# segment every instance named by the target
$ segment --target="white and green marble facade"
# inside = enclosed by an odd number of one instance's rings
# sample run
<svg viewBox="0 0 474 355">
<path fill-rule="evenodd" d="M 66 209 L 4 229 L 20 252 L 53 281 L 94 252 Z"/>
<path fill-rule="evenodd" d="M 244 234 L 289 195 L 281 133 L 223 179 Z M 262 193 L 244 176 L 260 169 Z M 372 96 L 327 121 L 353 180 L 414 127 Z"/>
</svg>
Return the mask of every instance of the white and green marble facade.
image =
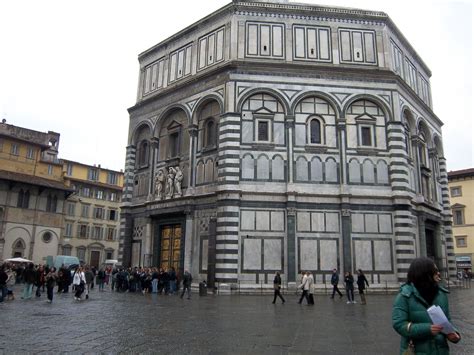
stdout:
<svg viewBox="0 0 474 355">
<path fill-rule="evenodd" d="M 183 228 L 181 266 L 191 270 L 196 280 L 206 279 L 210 254 L 216 281 L 252 286 L 271 282 L 274 271 L 280 271 L 285 282 L 295 282 L 301 269 L 313 272 L 318 283 L 328 282 L 332 269 L 351 270 L 362 268 L 374 283 L 395 285 L 404 279 L 411 259 L 421 255 L 431 255 L 443 269 L 455 274 L 446 169 L 442 146 L 441 121 L 433 112 L 429 86 L 430 71 L 385 13 L 290 3 L 283 1 L 235 1 L 139 55 L 140 79 L 137 103 L 131 108 L 122 217 L 121 256 L 124 265 L 149 265 L 158 262 L 159 245 L 158 225 L 178 222 Z M 154 182 L 158 169 L 179 165 L 184 174 L 182 197 L 159 200 L 154 197 Z M 312 120 L 317 120 L 320 127 L 320 142 L 311 144 L 310 127 Z M 259 121 L 267 126 L 268 140 L 258 139 Z M 361 142 L 364 128 L 370 142 Z M 215 233 L 211 232 L 210 221 L 215 221 Z"/>
</svg>

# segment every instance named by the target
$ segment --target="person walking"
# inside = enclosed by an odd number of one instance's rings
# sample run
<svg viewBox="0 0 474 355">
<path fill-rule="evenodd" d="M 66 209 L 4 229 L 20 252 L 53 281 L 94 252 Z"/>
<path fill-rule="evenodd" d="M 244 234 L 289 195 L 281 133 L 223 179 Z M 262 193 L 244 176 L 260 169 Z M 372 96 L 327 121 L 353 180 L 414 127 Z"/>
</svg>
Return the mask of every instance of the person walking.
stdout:
<svg viewBox="0 0 474 355">
<path fill-rule="evenodd" d="M 41 291 L 42 287 L 44 290 L 45 276 L 45 271 L 43 265 L 40 265 L 36 271 L 35 274 L 35 286 L 37 287 L 36 289 L 35 296 L 37 297 L 41 297 Z"/>
<path fill-rule="evenodd" d="M 361 269 L 358 269 L 357 274 L 357 282 L 359 294 L 361 298 L 361 304 L 364 305 L 366 304 L 366 299 L 364 291 L 365 290 L 365 286 L 369 287 L 369 283 L 368 283 L 367 279 Z"/>
<path fill-rule="evenodd" d="M 314 296 L 313 296 L 315 292 L 315 284 L 313 275 L 309 272 L 307 272 L 308 281 L 309 285 L 308 292 L 309 305 L 314 305 Z"/>
<path fill-rule="evenodd" d="M 89 295 L 90 291 L 93 287 L 94 274 L 92 269 L 88 266 L 85 267 L 85 273 L 84 271 L 86 285 L 85 290 L 86 294 L 84 298 L 89 299 Z"/>
<path fill-rule="evenodd" d="M 272 303 L 275 304 L 277 296 L 280 298 L 283 304 L 285 303 L 285 300 L 281 294 L 281 284 L 282 282 L 281 277 L 279 272 L 276 272 L 273 282 L 274 292 L 274 298 Z"/>
<path fill-rule="evenodd" d="M 23 294 L 21 298 L 24 299 L 30 299 L 32 296 L 33 287 L 35 280 L 35 275 L 34 264 L 30 263 L 23 273 L 23 279 L 25 283 L 23 290 Z"/>
<path fill-rule="evenodd" d="M 98 272 L 97 277 L 97 281 L 99 292 L 103 292 L 104 290 L 104 286 L 106 277 L 106 273 L 104 269 L 105 268 L 101 268 Z"/>
<path fill-rule="evenodd" d="M 187 299 L 190 299 L 191 297 L 191 292 L 192 276 L 187 269 L 186 271 L 185 269 L 183 276 L 183 289 L 180 298 L 182 299 L 187 289 Z"/>
<path fill-rule="evenodd" d="M 430 306 L 435 305 L 439 306 L 446 316 L 449 321 L 450 319 L 449 304 L 447 294 L 450 292 L 438 284 L 441 280 L 439 270 L 432 259 L 424 257 L 420 257 L 413 260 L 410 265 L 407 276 L 407 282 L 401 286 L 399 294 L 396 296 L 392 310 L 392 325 L 395 331 L 401 336 L 400 349 L 400 353 L 448 355 L 449 351 L 448 341 L 455 343 L 460 342 L 461 336 L 457 330 L 448 334 L 442 333 L 443 327 L 438 324 L 433 324 L 427 310 Z"/>
<path fill-rule="evenodd" d="M 8 293 L 7 282 L 9 277 L 6 271 L 6 266 L 4 263 L 0 268 L 0 303 L 4 303 L 3 302 L 6 298 Z"/>
<path fill-rule="evenodd" d="M 349 271 L 348 270 L 345 274 L 344 280 L 346 291 L 347 297 L 348 299 L 347 304 L 356 303 L 354 299 L 354 279 L 352 273 Z"/>
<path fill-rule="evenodd" d="M 8 276 L 7 285 L 7 300 L 13 300 L 15 299 L 13 287 L 15 286 L 16 282 L 16 274 L 15 270 L 7 265 L 5 272 L 6 272 Z"/>
<path fill-rule="evenodd" d="M 176 272 L 174 267 L 171 267 L 169 271 L 169 277 L 170 289 L 170 293 L 172 294 L 176 293 L 177 289 L 176 285 L 177 283 L 177 277 Z"/>
<path fill-rule="evenodd" d="M 334 298 L 336 291 L 342 299 L 343 295 L 340 291 L 338 287 L 339 279 L 339 275 L 337 271 L 337 269 L 333 269 L 333 273 L 331 277 L 331 284 L 333 287 L 333 289 L 331 299 L 335 299 Z"/>
<path fill-rule="evenodd" d="M 74 274 L 73 279 L 73 285 L 75 289 L 75 294 L 74 299 L 78 301 L 80 301 L 85 288 L 86 282 L 85 275 L 83 271 L 83 268 L 79 266 Z"/>
<path fill-rule="evenodd" d="M 309 286 L 310 281 L 308 279 L 308 274 L 304 272 L 302 274 L 303 276 L 301 282 L 301 284 L 297 287 L 300 288 L 302 291 L 302 293 L 300 298 L 298 302 L 298 304 L 301 304 L 304 297 L 306 300 L 308 305 L 310 304 L 309 295 L 308 296 L 309 290 Z"/>
<path fill-rule="evenodd" d="M 55 267 L 51 267 L 48 273 L 45 277 L 45 282 L 46 282 L 48 303 L 52 303 L 53 300 L 54 288 L 58 279 L 58 274 L 56 273 L 56 269 Z"/>
</svg>

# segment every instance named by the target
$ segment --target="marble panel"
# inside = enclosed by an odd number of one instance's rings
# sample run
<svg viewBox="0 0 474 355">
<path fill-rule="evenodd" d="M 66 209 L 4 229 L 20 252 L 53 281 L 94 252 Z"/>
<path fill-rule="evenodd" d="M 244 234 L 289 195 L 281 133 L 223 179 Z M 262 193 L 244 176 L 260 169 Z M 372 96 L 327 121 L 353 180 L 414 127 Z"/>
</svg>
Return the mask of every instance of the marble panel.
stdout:
<svg viewBox="0 0 474 355">
<path fill-rule="evenodd" d="M 264 270 L 282 270 L 282 244 L 281 239 L 264 239 Z"/>
<path fill-rule="evenodd" d="M 379 161 L 377 164 L 377 182 L 380 184 L 387 184 L 389 183 L 388 170 L 387 164 L 383 161 Z"/>
<path fill-rule="evenodd" d="M 357 269 L 361 269 L 365 271 L 372 271 L 372 260 L 373 258 L 371 246 L 371 241 L 363 240 L 355 240 L 354 243 L 354 248 L 356 264 L 355 267 Z"/>
<path fill-rule="evenodd" d="M 298 124 L 296 125 L 295 126 L 295 146 L 304 146 L 306 143 L 306 125 L 302 124 Z"/>
<path fill-rule="evenodd" d="M 328 182 L 336 182 L 338 181 L 337 164 L 336 162 L 332 160 L 329 160 L 325 162 L 325 181 Z"/>
<path fill-rule="evenodd" d="M 313 159 L 311 162 L 311 181 L 322 182 L 323 180 L 323 175 L 322 166 L 323 168 L 322 162 L 318 159 Z"/>
<path fill-rule="evenodd" d="M 303 232 L 308 231 L 308 233 L 311 229 L 310 228 L 310 213 L 308 212 L 298 212 L 297 215 L 297 230 Z"/>
<path fill-rule="evenodd" d="M 296 179 L 299 181 L 308 181 L 308 162 L 304 159 L 301 158 L 296 161 Z"/>
<path fill-rule="evenodd" d="M 391 215 L 389 214 L 380 214 L 379 217 L 379 231 L 380 233 L 384 233 L 391 234 L 392 232 L 392 222 Z"/>
<path fill-rule="evenodd" d="M 325 212 L 326 224 L 326 232 L 339 232 L 339 213 L 335 213 L 327 212 L 326 214 Z"/>
<path fill-rule="evenodd" d="M 325 214 L 322 212 L 317 212 L 315 213 L 311 213 L 311 228 L 313 232 L 324 232 L 325 230 Z"/>
<path fill-rule="evenodd" d="M 242 178 L 247 179 L 254 179 L 254 159 L 250 156 L 249 155 L 242 159 Z"/>
<path fill-rule="evenodd" d="M 285 215 L 283 211 L 271 211 L 271 230 L 276 231 L 284 231 L 285 229 Z"/>
<path fill-rule="evenodd" d="M 241 211 L 241 223 L 240 221 L 241 229 L 242 231 L 249 230 L 253 231 L 254 229 L 255 231 L 255 211 L 248 211 L 245 210 Z"/>
<path fill-rule="evenodd" d="M 265 156 L 260 156 L 257 161 L 257 179 L 262 180 L 269 180 L 269 159 Z"/>
<path fill-rule="evenodd" d="M 352 213 L 351 216 L 352 232 L 355 233 L 361 233 L 365 232 L 365 225 L 364 218 L 364 214 L 358 213 Z"/>
<path fill-rule="evenodd" d="M 253 142 L 253 122 L 251 121 L 242 121 L 242 142 L 245 143 L 249 143 Z"/>
<path fill-rule="evenodd" d="M 376 214 L 365 214 L 365 231 L 368 233 L 378 233 L 378 215 Z"/>
<path fill-rule="evenodd" d="M 243 249 L 243 268 L 247 270 L 261 270 L 262 266 L 261 259 L 261 239 L 244 239 Z"/>
<path fill-rule="evenodd" d="M 274 143 L 279 145 L 283 145 L 285 142 L 285 134 L 284 123 L 277 123 L 275 122 L 273 126 L 274 128 Z"/>
<path fill-rule="evenodd" d="M 365 160 L 363 164 L 363 179 L 364 183 L 369 183 L 371 184 L 375 182 L 375 179 L 374 166 L 372 162 L 368 160 Z"/>
<path fill-rule="evenodd" d="M 337 267 L 338 251 L 337 244 L 336 240 L 320 240 L 320 269 L 323 271 L 330 271 Z"/>
<path fill-rule="evenodd" d="M 302 271 L 309 270 L 317 270 L 317 257 L 318 259 L 317 240 L 315 239 L 313 240 L 300 240 L 300 266 Z"/>
<path fill-rule="evenodd" d="M 349 164 L 349 182 L 354 183 L 360 183 L 361 181 L 360 165 L 358 161 L 356 160 L 352 160 Z"/>
<path fill-rule="evenodd" d="M 392 258 L 390 245 L 391 241 L 387 240 L 388 241 L 374 241 L 374 252 L 375 270 L 380 271 L 391 271 L 391 262 Z"/>
<path fill-rule="evenodd" d="M 273 158 L 272 163 L 272 180 L 283 180 L 285 179 L 284 170 L 284 162 L 282 158 L 277 156 Z"/>
<path fill-rule="evenodd" d="M 256 230 L 261 231 L 269 231 L 270 229 L 270 212 L 268 211 L 256 211 Z"/>
</svg>

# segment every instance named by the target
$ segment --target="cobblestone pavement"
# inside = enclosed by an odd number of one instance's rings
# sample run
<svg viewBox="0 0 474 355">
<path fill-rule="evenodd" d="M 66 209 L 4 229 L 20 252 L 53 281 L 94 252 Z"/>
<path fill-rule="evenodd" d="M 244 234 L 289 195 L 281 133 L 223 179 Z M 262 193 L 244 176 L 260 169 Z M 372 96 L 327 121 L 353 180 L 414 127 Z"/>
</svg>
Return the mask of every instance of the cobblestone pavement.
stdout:
<svg viewBox="0 0 474 355">
<path fill-rule="evenodd" d="M 332 300 L 327 296 L 315 296 L 316 306 L 298 305 L 296 294 L 285 294 L 287 303 L 272 304 L 272 295 L 254 296 L 210 296 L 203 297 L 193 294 L 191 301 L 175 296 L 147 295 L 128 293 L 98 292 L 94 289 L 88 301 L 74 302 L 72 294 L 56 295 L 53 304 L 46 303 L 45 295 L 38 299 L 9 301 L 0 306 L 0 353 L 116 353 L 120 352 L 173 354 L 178 353 L 206 353 L 298 354 L 302 353 L 321 354 L 398 354 L 399 337 L 391 328 L 391 307 L 394 295 L 368 295 L 368 305 L 346 304 L 345 298 Z M 451 354 L 474 354 L 474 289 L 453 290 L 450 300 L 453 321 L 464 337 L 459 345 L 451 345 Z"/>
</svg>

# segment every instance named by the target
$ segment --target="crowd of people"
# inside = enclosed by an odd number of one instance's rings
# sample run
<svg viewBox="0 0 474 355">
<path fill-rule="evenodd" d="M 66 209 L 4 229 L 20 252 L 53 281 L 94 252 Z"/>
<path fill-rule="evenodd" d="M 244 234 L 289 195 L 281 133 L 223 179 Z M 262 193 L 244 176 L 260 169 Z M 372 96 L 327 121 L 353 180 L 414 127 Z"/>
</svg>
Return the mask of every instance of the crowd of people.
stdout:
<svg viewBox="0 0 474 355">
<path fill-rule="evenodd" d="M 72 290 L 76 301 L 88 299 L 90 290 L 97 286 L 99 292 L 103 292 L 107 286 L 111 291 L 122 292 L 139 292 L 145 294 L 152 293 L 168 295 L 178 294 L 178 290 L 182 290 L 180 297 L 183 298 L 185 294 L 189 300 L 191 295 L 192 276 L 187 270 L 181 275 L 172 267 L 166 270 L 162 268 L 144 268 L 140 267 L 130 268 L 113 268 L 109 266 L 98 269 L 87 265 L 83 266 L 67 267 L 63 266 L 58 269 L 44 265 L 24 264 L 5 264 L 0 267 L 0 301 L 15 299 L 14 288 L 15 284 L 23 284 L 21 299 L 31 299 L 34 293 L 35 297 L 40 297 L 46 290 L 48 302 L 52 304 L 55 292 L 65 294 Z"/>
</svg>

